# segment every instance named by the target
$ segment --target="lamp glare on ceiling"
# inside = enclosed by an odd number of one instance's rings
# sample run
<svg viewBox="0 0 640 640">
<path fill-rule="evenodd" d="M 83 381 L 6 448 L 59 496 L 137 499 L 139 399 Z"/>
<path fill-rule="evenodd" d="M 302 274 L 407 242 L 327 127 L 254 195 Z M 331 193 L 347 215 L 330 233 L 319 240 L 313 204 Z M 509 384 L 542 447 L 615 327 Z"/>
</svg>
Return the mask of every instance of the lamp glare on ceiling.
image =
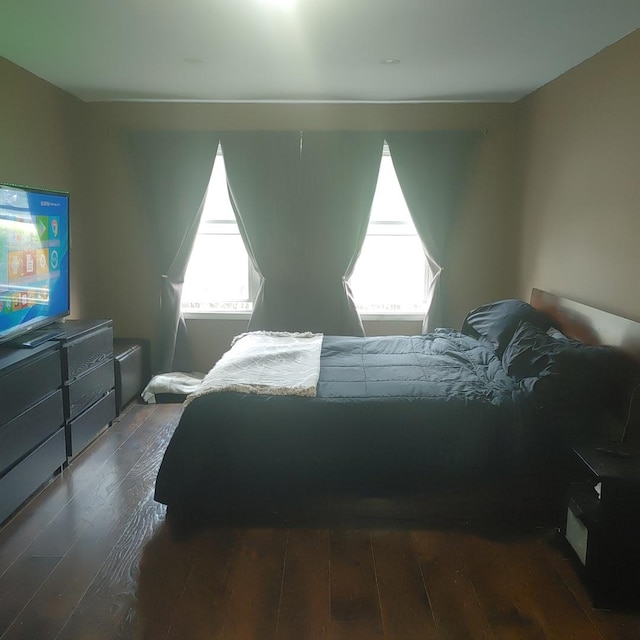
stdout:
<svg viewBox="0 0 640 640">
<path fill-rule="evenodd" d="M 293 7 L 296 1 L 297 0 L 262 0 L 265 4 L 283 8 L 285 9 Z"/>
</svg>

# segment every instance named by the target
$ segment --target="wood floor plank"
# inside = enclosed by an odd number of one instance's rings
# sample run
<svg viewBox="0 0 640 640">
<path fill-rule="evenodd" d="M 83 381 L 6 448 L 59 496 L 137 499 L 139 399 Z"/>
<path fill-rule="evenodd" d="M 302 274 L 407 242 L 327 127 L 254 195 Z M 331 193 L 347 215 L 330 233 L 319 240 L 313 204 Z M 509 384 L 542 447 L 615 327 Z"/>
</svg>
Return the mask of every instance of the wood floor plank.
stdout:
<svg viewBox="0 0 640 640">
<path fill-rule="evenodd" d="M 508 542 L 500 543 L 470 535 L 465 536 L 463 548 L 463 563 L 487 618 L 489 625 L 496 640 L 545 640 L 546 635 L 538 618 L 528 590 L 522 587 L 524 583 L 517 568 L 513 566 L 510 556 L 504 552 Z"/>
<path fill-rule="evenodd" d="M 384 638 L 403 640 L 414 638 L 439 639 L 440 635 L 436 627 L 435 621 L 418 562 L 414 553 L 410 534 L 405 531 L 379 531 L 371 534 L 375 567 L 380 598 Z"/>
<path fill-rule="evenodd" d="M 32 542 L 51 522 L 54 516 L 50 513 L 35 510 L 28 512 L 19 512 L 0 532 L 0 578 L 4 573 L 21 555 Z"/>
<path fill-rule="evenodd" d="M 224 638 L 240 640 L 259 638 L 263 640 L 275 639 L 280 601 L 287 542 L 287 529 L 249 529 L 244 534 L 242 548 L 234 560 L 229 578 L 232 590 L 224 631 Z"/>
<path fill-rule="evenodd" d="M 412 541 L 418 560 L 438 631 L 443 640 L 494 640 L 486 617 L 473 586 L 465 570 L 460 551 L 460 535 L 437 531 L 412 532 Z"/>
<path fill-rule="evenodd" d="M 276 640 L 320 640 L 327 637 L 330 613 L 329 544 L 329 530 L 307 529 L 291 529 L 289 533 Z"/>
<path fill-rule="evenodd" d="M 608 640 L 638 640 L 640 636 L 640 615 L 630 612 L 594 609 L 589 595 L 573 565 L 566 549 L 560 549 L 558 541 L 547 539 L 536 540 L 540 553 L 546 556 L 549 562 L 556 570 L 567 587 L 572 593 L 591 622 L 601 635 Z"/>
<path fill-rule="evenodd" d="M 102 503 L 95 516 L 71 547 L 3 637 L 3 640 L 56 638 L 69 617 L 84 596 L 107 556 L 119 538 L 130 513 L 142 507 L 152 492 L 152 482 L 177 419 L 178 413 L 169 409 L 161 411 L 166 423 L 164 429 L 157 432 L 151 442 L 147 452 L 122 479 L 110 499 Z M 41 635 L 44 627 L 48 632 L 46 636 Z"/>
<path fill-rule="evenodd" d="M 225 528 L 216 528 L 201 534 L 198 539 L 193 540 L 188 544 L 197 544 L 198 548 L 195 559 L 187 580 L 185 589 L 175 603 L 168 640 L 180 640 L 202 638 L 213 640 L 224 637 L 233 586 L 230 577 L 235 560 L 243 544 L 244 536 L 242 531 Z"/>
<path fill-rule="evenodd" d="M 60 561 L 60 557 L 30 557 L 20 568 L 15 565 L 7 571 L 0 582 L 0 638 L 21 613 L 39 587 L 53 571 Z"/>
<path fill-rule="evenodd" d="M 93 456 L 80 457 L 69 469 L 67 490 L 73 501 L 72 507 L 75 511 L 84 510 L 92 513 L 100 509 L 103 504 L 113 504 L 113 500 L 123 476 L 144 456 L 160 434 L 165 438 L 172 433 L 181 412 L 172 405 L 157 405 L 151 409 L 134 414 L 140 421 L 133 432 L 122 442 L 119 437 L 115 437 L 112 442 L 114 447 L 100 447 L 98 452 L 107 454 L 97 469 L 92 463 Z M 169 434 L 164 433 L 167 425 L 169 426 Z M 111 435 L 108 431 L 105 435 Z"/>
<path fill-rule="evenodd" d="M 539 545 L 529 539 L 502 545 L 501 552 L 505 566 L 510 571 L 510 580 L 518 589 L 518 602 L 525 603 L 528 609 L 536 619 L 548 640 L 602 640 L 601 634 L 597 631 L 572 593 L 564 583 L 555 569 L 548 560 L 547 554 L 541 552 Z"/>
<path fill-rule="evenodd" d="M 382 620 L 369 531 L 359 530 L 332 530 L 330 536 L 330 576 L 331 616 L 329 630 L 329 638 L 383 638 Z"/>
<path fill-rule="evenodd" d="M 106 640 L 131 638 L 134 634 L 137 610 L 137 586 L 139 574 L 139 565 L 142 549 L 164 518 L 165 508 L 153 500 L 150 493 L 146 503 L 132 513 L 118 541 L 110 552 L 88 590 L 64 626 L 57 640 L 83 640 L 89 637 L 93 640 Z"/>
<path fill-rule="evenodd" d="M 144 547 L 139 565 L 140 569 L 137 588 L 137 613 L 134 625 L 136 640 L 166 640 L 173 626 L 177 604 L 185 591 L 188 579 L 199 553 L 199 538 L 193 537 L 176 540 L 172 535 L 169 527 L 166 522 L 159 526 L 151 540 Z M 185 633 L 184 638 L 189 638 Z"/>
</svg>

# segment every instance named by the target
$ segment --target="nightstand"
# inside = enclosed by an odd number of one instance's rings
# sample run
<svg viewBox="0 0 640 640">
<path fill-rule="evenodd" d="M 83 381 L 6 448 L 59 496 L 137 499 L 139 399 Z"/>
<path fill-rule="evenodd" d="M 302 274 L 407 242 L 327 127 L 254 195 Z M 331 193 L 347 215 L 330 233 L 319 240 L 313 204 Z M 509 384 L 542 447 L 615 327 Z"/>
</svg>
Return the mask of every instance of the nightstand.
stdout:
<svg viewBox="0 0 640 640">
<path fill-rule="evenodd" d="M 575 482 L 571 485 L 567 511 L 565 537 L 572 548 L 580 573 L 596 608 L 640 608 L 640 450 L 618 445 L 606 444 L 601 446 L 575 446 L 572 452 L 575 468 Z"/>
</svg>

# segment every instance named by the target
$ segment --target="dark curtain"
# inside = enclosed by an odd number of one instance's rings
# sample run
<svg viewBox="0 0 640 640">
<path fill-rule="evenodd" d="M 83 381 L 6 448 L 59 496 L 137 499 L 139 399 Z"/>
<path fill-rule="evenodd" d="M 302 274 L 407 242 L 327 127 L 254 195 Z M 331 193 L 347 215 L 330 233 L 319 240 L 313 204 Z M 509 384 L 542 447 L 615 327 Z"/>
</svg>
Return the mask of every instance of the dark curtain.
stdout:
<svg viewBox="0 0 640 640">
<path fill-rule="evenodd" d="M 248 330 L 312 331 L 335 335 L 363 335 L 363 329 L 347 281 L 365 236 L 382 153 L 383 134 L 368 132 L 251 132 L 222 134 L 222 142 L 230 194 L 245 244 L 262 280 Z"/>
<path fill-rule="evenodd" d="M 394 131 L 385 135 L 398 179 L 417 231 L 429 256 L 438 263 L 442 271 L 436 279 L 432 303 L 423 323 L 424 333 L 444 324 L 443 320 L 448 318 L 447 285 L 447 263 L 451 236 L 455 231 L 455 225 L 462 197 L 465 191 L 470 163 L 481 131 Z"/>
<path fill-rule="evenodd" d="M 133 164 L 138 178 L 140 191 L 147 213 L 156 249 L 156 262 L 160 279 L 160 305 L 157 322 L 156 348 L 154 352 L 154 368 L 155 372 L 191 371 L 192 367 L 185 324 L 180 311 L 180 301 L 184 276 L 197 231 L 218 145 L 218 134 L 210 132 L 133 132 L 129 138 Z"/>
<path fill-rule="evenodd" d="M 254 266 L 261 275 L 261 282 L 248 330 L 281 330 L 294 331 L 305 330 L 296 323 L 299 292 L 304 291 L 304 273 L 301 268 L 304 258 L 300 239 L 302 230 L 299 212 L 300 198 L 299 191 L 301 166 L 300 159 L 300 131 L 285 131 L 281 132 L 233 132 L 222 134 L 221 139 L 230 195 L 243 240 Z"/>
<path fill-rule="evenodd" d="M 364 335 L 363 326 L 354 301 L 348 281 L 365 238 L 381 160 L 384 138 L 382 132 L 305 131 L 303 135 L 302 154 L 302 204 L 300 212 L 305 228 L 301 240 L 304 244 L 305 266 L 307 285 L 301 309 L 300 325 L 330 335 Z"/>
</svg>

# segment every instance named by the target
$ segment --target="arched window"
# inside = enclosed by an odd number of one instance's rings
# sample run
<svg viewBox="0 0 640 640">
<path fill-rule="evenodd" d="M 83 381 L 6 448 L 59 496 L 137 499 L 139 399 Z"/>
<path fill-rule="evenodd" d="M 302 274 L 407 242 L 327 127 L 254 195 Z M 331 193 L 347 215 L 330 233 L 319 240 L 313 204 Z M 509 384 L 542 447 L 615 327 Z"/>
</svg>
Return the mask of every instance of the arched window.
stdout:
<svg viewBox="0 0 640 640">
<path fill-rule="evenodd" d="M 431 286 L 437 266 L 426 255 L 402 193 L 388 148 L 385 144 L 366 237 L 353 273 L 349 280 L 360 315 L 393 316 L 418 314 L 421 318 L 427 312 L 431 293 Z"/>
<path fill-rule="evenodd" d="M 185 277 L 181 307 L 183 313 L 234 313 L 251 312 L 259 281 L 258 275 L 251 263 L 243 242 L 229 197 L 223 154 L 219 145 L 208 189 L 204 209 Z"/>
</svg>

